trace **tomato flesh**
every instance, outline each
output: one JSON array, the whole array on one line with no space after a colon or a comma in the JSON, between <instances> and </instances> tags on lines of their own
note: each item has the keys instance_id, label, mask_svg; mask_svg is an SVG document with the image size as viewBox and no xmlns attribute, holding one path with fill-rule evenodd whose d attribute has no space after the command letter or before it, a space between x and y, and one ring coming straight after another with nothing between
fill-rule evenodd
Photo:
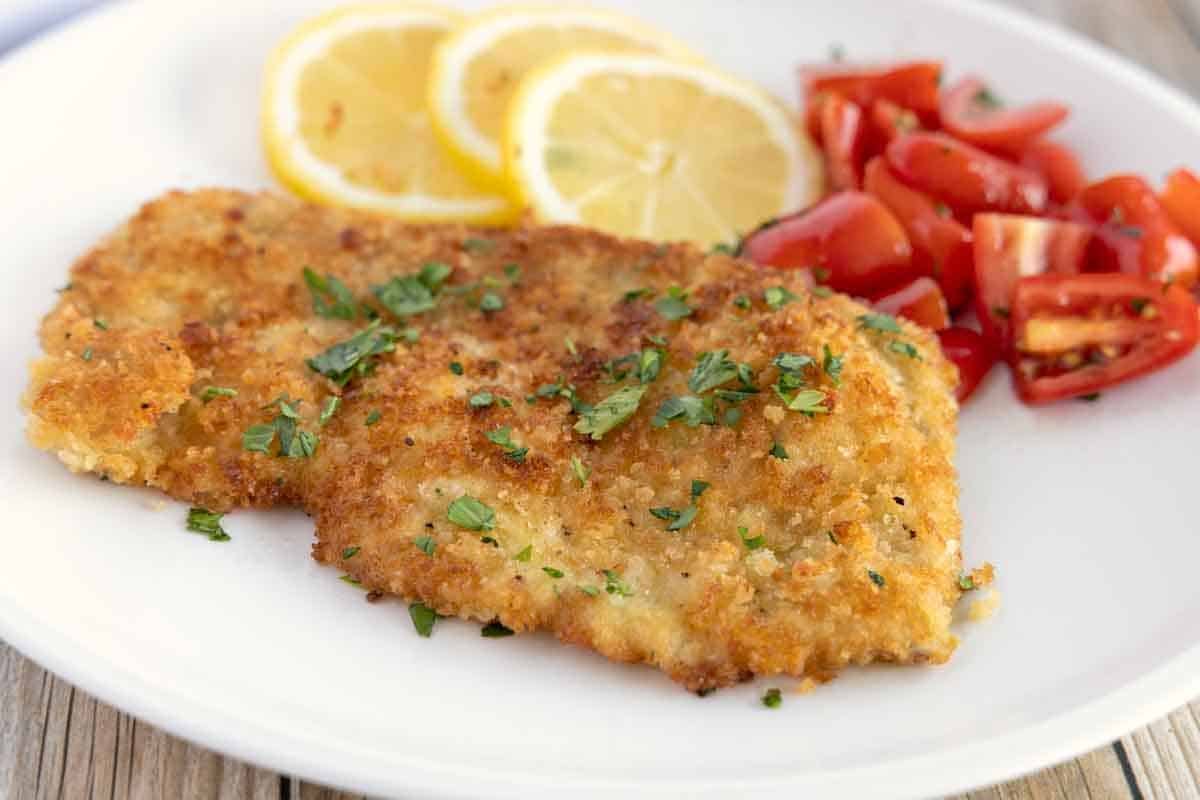
<instances>
[{"instance_id":1,"label":"tomato flesh","mask_svg":"<svg viewBox=\"0 0 1200 800\"><path fill-rule=\"evenodd\" d=\"M1072 203L1070 211L1073 218L1091 223L1095 226L1098 244L1090 267L1092 271L1104 272L1115 271L1144 276L1164 282L1172 282L1188 287L1195 285L1200 274L1200 258L1194 245L1172 222L1152 189L1144 179L1131 175L1119 175L1087 186Z\"/></svg>"},{"instance_id":2,"label":"tomato flesh","mask_svg":"<svg viewBox=\"0 0 1200 800\"><path fill-rule=\"evenodd\" d=\"M888 164L904 182L941 200L950 206L960 218L967 220L975 213L994 211L1021 214L1039 214L1046 208L1048 196L1047 182L1038 174L942 133L917 132L900 137L889 143L886 152Z\"/></svg>"},{"instance_id":3,"label":"tomato flesh","mask_svg":"<svg viewBox=\"0 0 1200 800\"><path fill-rule=\"evenodd\" d=\"M948 208L900 181L882 158L875 158L865 167L864 188L879 199L893 213L908 235L914 249L914 263L922 274L931 275L936 279L950 308L961 308L968 300L973 280L972 233L951 216Z\"/></svg>"},{"instance_id":4,"label":"tomato flesh","mask_svg":"<svg viewBox=\"0 0 1200 800\"><path fill-rule=\"evenodd\" d=\"M884 313L905 318L931 330L937 331L949 326L949 311L946 300L937 282L927 277L920 277L909 283L891 291L878 294L871 298L871 304L878 310Z\"/></svg>"},{"instance_id":5,"label":"tomato flesh","mask_svg":"<svg viewBox=\"0 0 1200 800\"><path fill-rule=\"evenodd\" d=\"M1040 102L1013 109L1001 107L981 80L967 76L941 95L940 116L944 129L963 141L986 149L1009 153L1020 152L1033 141L1064 120L1069 112L1065 105L1053 102Z\"/></svg>"},{"instance_id":6,"label":"tomato flesh","mask_svg":"<svg viewBox=\"0 0 1200 800\"><path fill-rule=\"evenodd\" d=\"M862 107L838 95L829 95L822 101L820 109L820 127L828 181L831 189L836 191L860 188L863 140L865 131L865 121Z\"/></svg>"},{"instance_id":7,"label":"tomato flesh","mask_svg":"<svg viewBox=\"0 0 1200 800\"><path fill-rule=\"evenodd\" d=\"M1069 275L1083 272L1093 234L1087 225L1016 215L982 214L976 216L973 226L976 311L984 334L998 353L1008 352L1010 336L1010 321L1015 285L1023 277L1046 274Z\"/></svg>"},{"instance_id":8,"label":"tomato flesh","mask_svg":"<svg viewBox=\"0 0 1200 800\"><path fill-rule=\"evenodd\" d=\"M903 228L887 208L871 195L862 192L846 191L832 195L811 208L769 224L748 236L742 244L742 255L758 263L786 269L820 268L828 274L825 283L839 291L864 296L877 287L895 285L919 276L912 265L912 250Z\"/></svg>"},{"instance_id":9,"label":"tomato flesh","mask_svg":"<svg viewBox=\"0 0 1200 800\"><path fill-rule=\"evenodd\" d=\"M1191 241L1195 247L1200 248L1200 178L1190 171L1180 168L1169 175L1161 199L1161 203L1172 221Z\"/></svg>"},{"instance_id":10,"label":"tomato flesh","mask_svg":"<svg viewBox=\"0 0 1200 800\"><path fill-rule=\"evenodd\" d=\"M1021 155L1021 165L1042 175L1048 185L1050 198L1054 203L1067 204L1088 184L1086 175L1076 154L1067 146L1048 140L1038 140L1029 145Z\"/></svg>"},{"instance_id":11,"label":"tomato flesh","mask_svg":"<svg viewBox=\"0 0 1200 800\"><path fill-rule=\"evenodd\" d=\"M923 118L936 120L939 106L939 88L942 66L938 61L919 61L878 67L835 64L801 67L799 73L802 92L808 100L820 93L838 94L866 109L870 109L876 100L884 99L915 112Z\"/></svg>"},{"instance_id":12,"label":"tomato flesh","mask_svg":"<svg viewBox=\"0 0 1200 800\"><path fill-rule=\"evenodd\" d=\"M958 368L959 380L956 389L956 398L961 405L968 400L997 360L995 352L988 341L979 333L969 328L954 326L937 331L944 356Z\"/></svg>"},{"instance_id":13,"label":"tomato flesh","mask_svg":"<svg viewBox=\"0 0 1200 800\"><path fill-rule=\"evenodd\" d=\"M1072 275L1045 275L1022 278L1015 288L1012 307L1013 343L1013 364L1018 394L1024 402L1035 404L1088 395L1161 368L1189 354L1200 336L1197 305L1189 293L1177 286L1165 287L1154 279L1118 273Z\"/></svg>"}]
</instances>

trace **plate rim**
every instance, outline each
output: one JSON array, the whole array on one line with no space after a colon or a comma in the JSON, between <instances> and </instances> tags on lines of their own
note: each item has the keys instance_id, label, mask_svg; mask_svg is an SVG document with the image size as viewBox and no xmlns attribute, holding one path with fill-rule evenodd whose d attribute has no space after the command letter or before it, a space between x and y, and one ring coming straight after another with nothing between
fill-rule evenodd
<instances>
[{"instance_id":1,"label":"plate rim","mask_svg":"<svg viewBox=\"0 0 1200 800\"><path fill-rule=\"evenodd\" d=\"M269 728L224 708L193 702L182 692L128 670L55 629L42 625L34 612L0 588L0 638L20 654L99 699L161 729L216 752L275 771L334 786L382 794L413 793L440 800L485 796L527 796L530 791L568 789L583 797L606 797L613 791L635 791L641 796L725 797L732 791L757 795L820 790L859 797L911 797L959 792L1015 778L1086 753L1162 716L1200 695L1200 642L1101 697L1040 722L966 745L883 762L874 766L821 770L764 778L647 781L556 776L548 779L529 772L491 770L389 752L386 765L360 750L331 753L328 743ZM1200 132L1200 106L1181 90L1118 53L1075 32L1024 11L979 0L911 0L935 9L954 9L981 24L998 26L1045 44L1062 55L1119 81L1163 104ZM80 34L114 16L139 13L150 2L121 0L93 7L0 56L0 84L39 59L42 52L53 49L62 38Z\"/></svg>"}]
</instances>

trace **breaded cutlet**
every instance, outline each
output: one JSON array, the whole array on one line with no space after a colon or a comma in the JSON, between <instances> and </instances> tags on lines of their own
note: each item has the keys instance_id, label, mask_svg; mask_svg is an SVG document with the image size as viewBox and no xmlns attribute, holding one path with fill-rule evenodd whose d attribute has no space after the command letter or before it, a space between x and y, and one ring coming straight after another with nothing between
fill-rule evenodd
<instances>
[{"instance_id":1,"label":"breaded cutlet","mask_svg":"<svg viewBox=\"0 0 1200 800\"><path fill-rule=\"evenodd\" d=\"M69 287L40 327L45 356L35 364L26 397L31 441L75 469L149 487L214 511L279 505L300 506L316 520L314 557L361 581L364 588L422 602L439 614L500 623L517 632L543 629L616 660L652 664L694 691L724 686L754 675L828 673L848 664L944 662L956 646L949 628L961 563L954 452L956 375L932 335L913 325L878 317L847 297L809 289L801 277L685 246L623 240L572 226L490 230L447 225L414 226L361 212L323 208L275 195L205 190L156 198L73 265ZM302 274L310 267L318 300Z\"/></svg>"}]
</instances>

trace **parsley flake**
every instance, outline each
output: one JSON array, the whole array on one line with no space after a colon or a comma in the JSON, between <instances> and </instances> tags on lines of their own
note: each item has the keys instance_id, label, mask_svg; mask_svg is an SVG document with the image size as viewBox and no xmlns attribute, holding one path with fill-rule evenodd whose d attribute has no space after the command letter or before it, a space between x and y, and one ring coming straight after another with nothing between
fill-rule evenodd
<instances>
[{"instance_id":1,"label":"parsley flake","mask_svg":"<svg viewBox=\"0 0 1200 800\"><path fill-rule=\"evenodd\" d=\"M581 412L581 418L573 428L581 434L589 435L594 440L600 440L606 434L626 421L635 413L646 390L645 385L639 386L626 386L605 398L593 407Z\"/></svg>"},{"instance_id":2,"label":"parsley flake","mask_svg":"<svg viewBox=\"0 0 1200 800\"><path fill-rule=\"evenodd\" d=\"M329 275L322 277L306 266L303 270L303 278L309 289L312 297L312 305L314 313L321 317L348 320L354 319L357 314L357 304L351 290L335 276Z\"/></svg>"},{"instance_id":3,"label":"parsley flake","mask_svg":"<svg viewBox=\"0 0 1200 800\"><path fill-rule=\"evenodd\" d=\"M697 364L689 377L688 386L693 393L698 394L723 385L739 376L738 365L728 358L728 350L718 350L701 353L698 357Z\"/></svg>"},{"instance_id":4,"label":"parsley flake","mask_svg":"<svg viewBox=\"0 0 1200 800\"><path fill-rule=\"evenodd\" d=\"M485 408L491 406L494 401L494 397L492 393L487 391L481 391L471 396L468 400L468 405L472 408Z\"/></svg>"},{"instance_id":5,"label":"parsley flake","mask_svg":"<svg viewBox=\"0 0 1200 800\"><path fill-rule=\"evenodd\" d=\"M668 295L656 301L655 308L661 316L670 321L677 321L692 315L693 309L687 305L687 293L678 287L670 287L668 291Z\"/></svg>"},{"instance_id":6,"label":"parsley flake","mask_svg":"<svg viewBox=\"0 0 1200 800\"><path fill-rule=\"evenodd\" d=\"M433 629L438 618L438 614L427 606L420 602L414 602L409 607L410 617L416 631L421 637L428 638L431 636Z\"/></svg>"},{"instance_id":7,"label":"parsley flake","mask_svg":"<svg viewBox=\"0 0 1200 800\"><path fill-rule=\"evenodd\" d=\"M651 422L652 427L661 428L667 426L672 420L681 419L690 427L696 427L702 424L716 425L715 404L712 397L702 399L691 395L684 395L669 398L663 401Z\"/></svg>"},{"instance_id":8,"label":"parsley flake","mask_svg":"<svg viewBox=\"0 0 1200 800\"><path fill-rule=\"evenodd\" d=\"M236 389L225 387L213 386L209 385L201 393L201 401L206 404L211 401L219 397L236 397L238 393Z\"/></svg>"},{"instance_id":9,"label":"parsley flake","mask_svg":"<svg viewBox=\"0 0 1200 800\"><path fill-rule=\"evenodd\" d=\"M747 295L743 294L737 296L733 301L733 305L738 308L744 310L748 310L753 306L750 299Z\"/></svg>"},{"instance_id":10,"label":"parsley flake","mask_svg":"<svg viewBox=\"0 0 1200 800\"><path fill-rule=\"evenodd\" d=\"M102 331L106 331L109 329L109 325L102 319L98 318L93 319L93 324L95 328Z\"/></svg>"},{"instance_id":11,"label":"parsley flake","mask_svg":"<svg viewBox=\"0 0 1200 800\"><path fill-rule=\"evenodd\" d=\"M365 426L369 427L374 425L379 422L382 416L381 412L377 409L372 409L365 418Z\"/></svg>"},{"instance_id":12,"label":"parsley flake","mask_svg":"<svg viewBox=\"0 0 1200 800\"><path fill-rule=\"evenodd\" d=\"M919 361L922 360L919 352L915 346L897 338L889 343L888 348L891 352L898 353Z\"/></svg>"},{"instance_id":13,"label":"parsley flake","mask_svg":"<svg viewBox=\"0 0 1200 800\"><path fill-rule=\"evenodd\" d=\"M583 464L577 456L572 455L570 459L571 468L576 478L582 486L586 485L591 472L591 469Z\"/></svg>"},{"instance_id":14,"label":"parsley flake","mask_svg":"<svg viewBox=\"0 0 1200 800\"><path fill-rule=\"evenodd\" d=\"M788 460L789 455L784 446L780 442L775 441L772 447L769 451L769 454L779 460Z\"/></svg>"},{"instance_id":15,"label":"parsley flake","mask_svg":"<svg viewBox=\"0 0 1200 800\"><path fill-rule=\"evenodd\" d=\"M461 249L469 253L477 253L482 254L490 252L495 246L493 241L486 239L473 237L465 239L461 242Z\"/></svg>"},{"instance_id":16,"label":"parsley flake","mask_svg":"<svg viewBox=\"0 0 1200 800\"><path fill-rule=\"evenodd\" d=\"M960 590L965 592L974 590L978 588L973 578L970 574L964 574L959 577L958 583Z\"/></svg>"},{"instance_id":17,"label":"parsley flake","mask_svg":"<svg viewBox=\"0 0 1200 800\"><path fill-rule=\"evenodd\" d=\"M549 566L543 566L542 569L546 574L555 579L559 579L564 576L564 572L556 568Z\"/></svg>"},{"instance_id":18,"label":"parsley flake","mask_svg":"<svg viewBox=\"0 0 1200 800\"><path fill-rule=\"evenodd\" d=\"M512 636L514 632L498 621L491 621L481 629L481 636L485 638L502 638Z\"/></svg>"},{"instance_id":19,"label":"parsley flake","mask_svg":"<svg viewBox=\"0 0 1200 800\"><path fill-rule=\"evenodd\" d=\"M480 301L480 309L485 312L494 312L502 310L505 306L505 301L503 297L495 292L489 291L483 294Z\"/></svg>"},{"instance_id":20,"label":"parsley flake","mask_svg":"<svg viewBox=\"0 0 1200 800\"><path fill-rule=\"evenodd\" d=\"M604 569L603 573L606 579L605 588L607 594L628 597L634 595L632 590L616 571L609 569Z\"/></svg>"},{"instance_id":21,"label":"parsley flake","mask_svg":"<svg viewBox=\"0 0 1200 800\"><path fill-rule=\"evenodd\" d=\"M436 307L438 294L442 284L453 269L447 265L439 262L428 262L422 266L421 270L416 274L394 277L384 284L371 287L372 292L384 307L396 317L402 318L426 312Z\"/></svg>"},{"instance_id":22,"label":"parsley flake","mask_svg":"<svg viewBox=\"0 0 1200 800\"><path fill-rule=\"evenodd\" d=\"M823 347L824 356L822 366L823 370L829 377L835 386L840 384L841 373L844 366L844 360L842 356L834 355L831 350L828 344Z\"/></svg>"},{"instance_id":23,"label":"parsley flake","mask_svg":"<svg viewBox=\"0 0 1200 800\"><path fill-rule=\"evenodd\" d=\"M789 398L782 396L788 409L808 414L823 413L829 413L829 408L824 404L827 397L824 391L809 389L798 391Z\"/></svg>"},{"instance_id":24,"label":"parsley flake","mask_svg":"<svg viewBox=\"0 0 1200 800\"><path fill-rule=\"evenodd\" d=\"M777 688L768 688L761 698L762 705L771 709L778 709L783 703L781 690Z\"/></svg>"},{"instance_id":25,"label":"parsley flake","mask_svg":"<svg viewBox=\"0 0 1200 800\"><path fill-rule=\"evenodd\" d=\"M336 395L331 395L326 401L323 406L318 419L318 425L323 426L329 422L339 407L341 402L341 397Z\"/></svg>"},{"instance_id":26,"label":"parsley flake","mask_svg":"<svg viewBox=\"0 0 1200 800\"><path fill-rule=\"evenodd\" d=\"M744 526L738 526L738 533L744 545L748 550L753 551L762 547L765 543L765 536L761 535L754 537L750 537L748 528Z\"/></svg>"},{"instance_id":27,"label":"parsley flake","mask_svg":"<svg viewBox=\"0 0 1200 800\"><path fill-rule=\"evenodd\" d=\"M341 557L344 561L354 557L359 553L361 548L358 546L351 546L346 548L342 552Z\"/></svg>"},{"instance_id":28,"label":"parsley flake","mask_svg":"<svg viewBox=\"0 0 1200 800\"><path fill-rule=\"evenodd\" d=\"M709 251L709 254L718 254L730 256L736 256L738 248L736 244L721 242L712 246Z\"/></svg>"},{"instance_id":29,"label":"parsley flake","mask_svg":"<svg viewBox=\"0 0 1200 800\"><path fill-rule=\"evenodd\" d=\"M654 295L654 290L647 288L641 288L624 292L622 296L622 302L629 303L642 298L648 298Z\"/></svg>"},{"instance_id":30,"label":"parsley flake","mask_svg":"<svg viewBox=\"0 0 1200 800\"><path fill-rule=\"evenodd\" d=\"M593 585L580 585L578 588L584 593L590 597L594 597L598 596L600 592L599 588Z\"/></svg>"},{"instance_id":31,"label":"parsley flake","mask_svg":"<svg viewBox=\"0 0 1200 800\"><path fill-rule=\"evenodd\" d=\"M764 300L769 308L773 310L778 310L789 303L797 299L797 296L781 285L774 287L768 287L764 292Z\"/></svg>"},{"instance_id":32,"label":"parsley flake","mask_svg":"<svg viewBox=\"0 0 1200 800\"><path fill-rule=\"evenodd\" d=\"M275 435L275 425L256 424L251 426L243 433L242 444L243 449L249 452L256 452L269 453L269 446Z\"/></svg>"},{"instance_id":33,"label":"parsley flake","mask_svg":"<svg viewBox=\"0 0 1200 800\"><path fill-rule=\"evenodd\" d=\"M871 569L867 569L868 576L873 583L878 587L883 588L886 584L884 577L880 574Z\"/></svg>"},{"instance_id":34,"label":"parsley flake","mask_svg":"<svg viewBox=\"0 0 1200 800\"><path fill-rule=\"evenodd\" d=\"M532 556L532 545L530 544L513 556L514 560L519 562L526 563L530 561Z\"/></svg>"},{"instance_id":35,"label":"parsley flake","mask_svg":"<svg viewBox=\"0 0 1200 800\"><path fill-rule=\"evenodd\" d=\"M460 362L454 361L449 363L449 368L450 372L458 376L462 376L464 373L464 367Z\"/></svg>"},{"instance_id":36,"label":"parsley flake","mask_svg":"<svg viewBox=\"0 0 1200 800\"><path fill-rule=\"evenodd\" d=\"M82 360L86 362L91 361L93 357L93 349L89 347L85 348L81 355Z\"/></svg>"},{"instance_id":37,"label":"parsley flake","mask_svg":"<svg viewBox=\"0 0 1200 800\"><path fill-rule=\"evenodd\" d=\"M898 333L902 333L902 330L894 316L882 313L868 313L857 317L860 328L881 332Z\"/></svg>"},{"instance_id":38,"label":"parsley flake","mask_svg":"<svg viewBox=\"0 0 1200 800\"><path fill-rule=\"evenodd\" d=\"M352 576L347 574L339 576L339 580L343 582L356 587L360 587L362 585L360 581Z\"/></svg>"},{"instance_id":39,"label":"parsley flake","mask_svg":"<svg viewBox=\"0 0 1200 800\"><path fill-rule=\"evenodd\" d=\"M450 503L447 512L447 517L449 521L465 529L475 531L489 531L494 529L495 523L495 511L471 495L463 495Z\"/></svg>"},{"instance_id":40,"label":"parsley flake","mask_svg":"<svg viewBox=\"0 0 1200 800\"><path fill-rule=\"evenodd\" d=\"M224 514L215 513L199 507L193 507L188 510L187 521L187 530L200 533L206 535L210 541L221 542L232 539L220 524Z\"/></svg>"},{"instance_id":41,"label":"parsley flake","mask_svg":"<svg viewBox=\"0 0 1200 800\"><path fill-rule=\"evenodd\" d=\"M511 426L502 426L484 434L489 441L503 449L507 457L518 463L523 463L526 455L528 452L528 447L519 447L511 439Z\"/></svg>"},{"instance_id":42,"label":"parsley flake","mask_svg":"<svg viewBox=\"0 0 1200 800\"><path fill-rule=\"evenodd\" d=\"M393 328L380 326L380 322L376 320L346 341L336 344L319 354L306 360L306 364L314 371L328 378L338 385L343 386L353 378L370 374L375 369L375 356L394 351L396 334Z\"/></svg>"},{"instance_id":43,"label":"parsley flake","mask_svg":"<svg viewBox=\"0 0 1200 800\"><path fill-rule=\"evenodd\" d=\"M435 539L431 536L427 535L423 535L414 538L414 545L428 556L432 556L436 549L437 544Z\"/></svg>"}]
</instances>

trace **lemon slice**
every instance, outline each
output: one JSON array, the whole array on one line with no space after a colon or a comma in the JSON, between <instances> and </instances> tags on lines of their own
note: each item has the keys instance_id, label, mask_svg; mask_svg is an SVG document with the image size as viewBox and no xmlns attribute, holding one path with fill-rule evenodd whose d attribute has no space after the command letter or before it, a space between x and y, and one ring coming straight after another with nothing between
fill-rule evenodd
<instances>
[{"instance_id":1,"label":"lemon slice","mask_svg":"<svg viewBox=\"0 0 1200 800\"><path fill-rule=\"evenodd\" d=\"M302 196L321 202L384 211L410 219L500 222L513 218L516 209L502 195L483 189L462 174L434 136L426 104L426 87L434 48L461 19L457 14L436 7L405 3L351 6L318 17L300 26L274 52L267 66L262 128L268 161L280 180Z\"/></svg>"},{"instance_id":2,"label":"lemon slice","mask_svg":"<svg viewBox=\"0 0 1200 800\"><path fill-rule=\"evenodd\" d=\"M461 165L485 185L503 186L500 142L509 103L521 79L533 69L570 52L585 50L661 51L684 58L691 54L672 38L633 19L612 12L578 7L516 6L493 9L471 19L437 46L429 89L429 105L437 133L445 145L457 156Z\"/></svg>"},{"instance_id":3,"label":"lemon slice","mask_svg":"<svg viewBox=\"0 0 1200 800\"><path fill-rule=\"evenodd\" d=\"M729 241L766 219L804 205L817 197L822 177L818 158L805 143L788 111L756 87L694 62L680 62L653 55L595 53L570 55L527 76L513 101L505 130L505 165L515 195L543 220L586 224L619 234L666 240L689 240L706 245Z\"/></svg>"}]
</instances>

